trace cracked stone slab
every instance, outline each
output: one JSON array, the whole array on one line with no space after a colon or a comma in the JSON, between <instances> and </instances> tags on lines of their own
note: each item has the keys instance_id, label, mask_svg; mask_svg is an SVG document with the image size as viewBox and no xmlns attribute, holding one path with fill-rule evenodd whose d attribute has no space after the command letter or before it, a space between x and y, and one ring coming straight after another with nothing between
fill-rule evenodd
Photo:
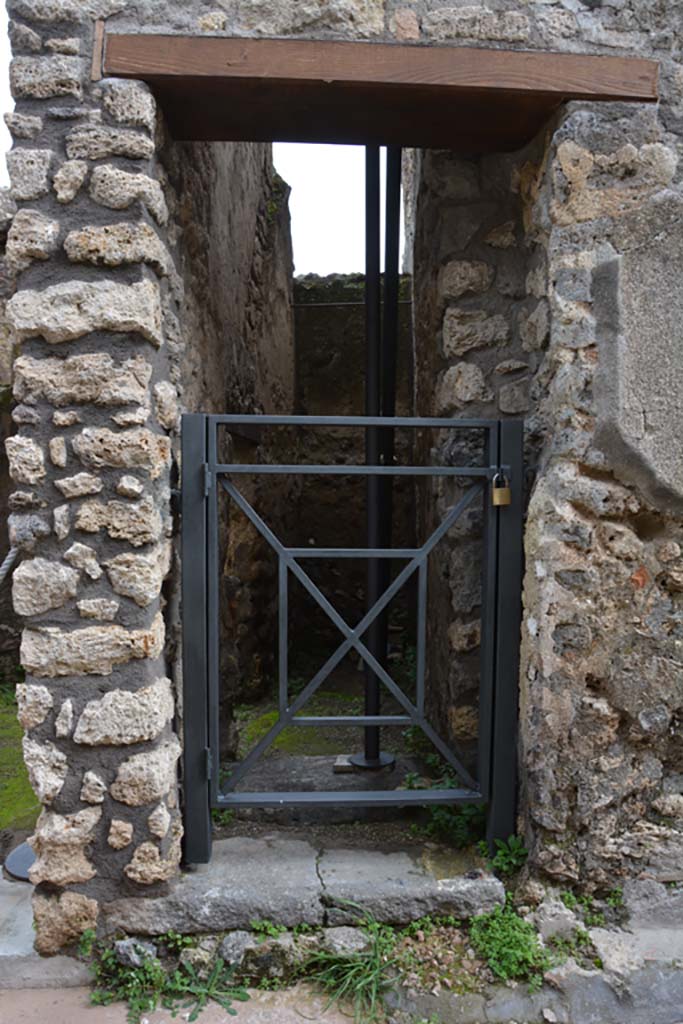
<instances>
[{"instance_id":1,"label":"cracked stone slab","mask_svg":"<svg viewBox=\"0 0 683 1024\"><path fill-rule=\"evenodd\" d=\"M349 923L359 915L354 908L340 909L337 905L343 901L355 903L373 914L378 921L396 924L404 924L429 914L469 917L490 911L506 902L504 885L494 876L475 869L462 874L456 857L451 865L431 859L429 852L418 850L391 852L351 849L330 849L323 852L319 862L319 873L325 892L325 900L329 906L329 924Z\"/></svg>"},{"instance_id":2,"label":"cracked stone slab","mask_svg":"<svg viewBox=\"0 0 683 1024\"><path fill-rule=\"evenodd\" d=\"M181 932L212 932L249 928L250 920L265 919L291 927L301 923L316 925L323 924L324 909L321 900L322 890L317 871L317 850L305 841L267 837L260 839L234 837L214 843L212 861L205 870L185 875L174 886L169 895L155 899L122 899L103 906L103 919L108 933L119 928L134 934L159 934L171 929Z\"/></svg>"}]
</instances>

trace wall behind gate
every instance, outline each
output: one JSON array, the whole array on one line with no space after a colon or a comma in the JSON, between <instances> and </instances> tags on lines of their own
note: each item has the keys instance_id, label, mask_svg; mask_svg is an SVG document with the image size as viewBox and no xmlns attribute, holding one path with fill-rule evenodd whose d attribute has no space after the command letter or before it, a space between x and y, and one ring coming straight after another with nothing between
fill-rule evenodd
<instances>
[{"instance_id":1,"label":"wall behind gate","mask_svg":"<svg viewBox=\"0 0 683 1024\"><path fill-rule=\"evenodd\" d=\"M174 768L179 754L169 662L162 584L169 568L170 480L178 408L191 402L180 394L179 351L204 327L199 310L184 298L183 252L193 247L173 192L182 193L192 168L173 167L149 91L136 83L88 81L94 16L109 17L109 27L127 30L381 39L653 55L663 63L661 106L572 105L520 161L465 162L430 181L437 155L422 161L415 260L420 304L417 394L425 397L437 378L439 399L510 413L529 401L529 434L538 475L530 495L522 675L522 812L534 867L554 878L602 883L614 875L683 870L680 728L681 636L680 462L674 455L680 431L680 283L671 270L681 244L680 134L683 127L682 9L676 0L627 0L617 5L571 0L533 3L347 0L264 3L259 0L8 0L14 54L11 177L18 208L7 249L19 277L7 314L22 351L14 367L17 435L7 444L17 503L9 528L25 557L14 583L14 604L25 620L21 657L28 674L19 703L32 782L45 807L35 839L37 944L52 953L97 921L101 904L121 895L151 894L177 873L180 833ZM418 218L435 216L441 202L451 218L446 247L435 251ZM464 350L462 309L475 310L474 335L496 316L507 323ZM482 207L470 222L460 184L470 187L477 176ZM468 681L449 676L449 692L466 707ZM456 340L444 354L441 319L452 306L448 327ZM510 220L515 228L492 243L483 233ZM186 214L203 216L200 196L186 198ZM530 368L499 369L511 357Z\"/></svg>"}]
</instances>

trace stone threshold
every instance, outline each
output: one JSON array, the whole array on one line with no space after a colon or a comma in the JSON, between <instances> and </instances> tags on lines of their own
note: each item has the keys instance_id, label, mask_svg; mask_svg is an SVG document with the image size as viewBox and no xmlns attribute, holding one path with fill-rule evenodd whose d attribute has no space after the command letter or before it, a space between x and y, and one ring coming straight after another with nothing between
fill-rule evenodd
<instances>
[{"instance_id":1,"label":"stone threshold","mask_svg":"<svg viewBox=\"0 0 683 1024\"><path fill-rule=\"evenodd\" d=\"M285 838L273 833L259 838L233 837L214 842L212 861L207 867L181 876L168 895L149 899L124 898L102 905L102 923L107 934L119 930L138 935L157 935L171 929L180 933L195 934L247 929L253 919L265 919L290 928L303 923L313 926L349 924L358 919L359 911L352 903L382 922L401 925L429 914L468 917L488 911L504 903L505 891L501 881L456 853L420 846L385 852L377 849L320 847L301 839Z\"/></svg>"}]
</instances>

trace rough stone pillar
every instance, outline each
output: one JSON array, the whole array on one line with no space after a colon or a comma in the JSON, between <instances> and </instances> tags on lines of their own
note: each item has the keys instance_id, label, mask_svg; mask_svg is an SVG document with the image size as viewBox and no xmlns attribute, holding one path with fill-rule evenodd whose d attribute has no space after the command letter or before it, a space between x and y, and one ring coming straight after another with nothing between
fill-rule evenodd
<instances>
[{"instance_id":1,"label":"rough stone pillar","mask_svg":"<svg viewBox=\"0 0 683 1024\"><path fill-rule=\"evenodd\" d=\"M18 276L17 292L7 304L7 318L21 351L14 365L15 435L5 443L15 489L9 533L24 554L13 580L14 607L25 621L20 656L27 675L18 692L20 718L26 730L24 751L31 781L44 807L32 842L37 858L32 871L38 950L51 953L97 923L99 904L115 894L154 892L178 871L181 831L175 775L180 746L174 730L174 693L165 662L162 584L169 569L171 437L177 428L176 388L168 381L168 348L178 337L175 311L181 290L165 234L167 207L155 157L160 132L153 97L143 84L121 81L89 82L94 17L123 6L108 0L85 3L18 0L9 4L13 53L11 84L18 108L8 119L15 143L8 160L17 212L8 236L7 257Z\"/></svg>"}]
</instances>

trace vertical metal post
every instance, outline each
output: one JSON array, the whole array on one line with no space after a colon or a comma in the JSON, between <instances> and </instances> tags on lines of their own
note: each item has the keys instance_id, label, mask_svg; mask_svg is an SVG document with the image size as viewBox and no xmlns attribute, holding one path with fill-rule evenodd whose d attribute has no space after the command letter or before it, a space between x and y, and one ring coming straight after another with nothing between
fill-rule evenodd
<instances>
[{"instance_id":1,"label":"vertical metal post","mask_svg":"<svg viewBox=\"0 0 683 1024\"><path fill-rule=\"evenodd\" d=\"M499 462L510 467L511 504L498 509L498 544L497 619L495 650L495 693L493 711L492 757L488 833L489 845L496 839L506 839L516 831L516 807L518 764L517 751L519 684L519 659L521 619L523 561L523 505L524 501L523 452L524 426L521 420L502 420L499 426Z\"/></svg>"},{"instance_id":2,"label":"vertical metal post","mask_svg":"<svg viewBox=\"0 0 683 1024\"><path fill-rule=\"evenodd\" d=\"M490 779L492 748L493 710L495 675L495 653L497 606L498 544L499 508L492 506L492 480L489 480L483 494L483 559L481 580L482 600L481 621L478 762L478 776L481 790L487 801L490 796ZM500 425L497 421L486 429L485 465L497 467L500 463L499 454L499 441Z\"/></svg>"},{"instance_id":3,"label":"vertical metal post","mask_svg":"<svg viewBox=\"0 0 683 1024\"><path fill-rule=\"evenodd\" d=\"M207 423L205 415L187 414L182 417L182 473L181 524L183 684L183 788L184 834L183 857L186 863L208 863L211 853L211 820L209 785L207 775L208 726L207 631L207 528L205 486L206 444Z\"/></svg>"}]
</instances>

